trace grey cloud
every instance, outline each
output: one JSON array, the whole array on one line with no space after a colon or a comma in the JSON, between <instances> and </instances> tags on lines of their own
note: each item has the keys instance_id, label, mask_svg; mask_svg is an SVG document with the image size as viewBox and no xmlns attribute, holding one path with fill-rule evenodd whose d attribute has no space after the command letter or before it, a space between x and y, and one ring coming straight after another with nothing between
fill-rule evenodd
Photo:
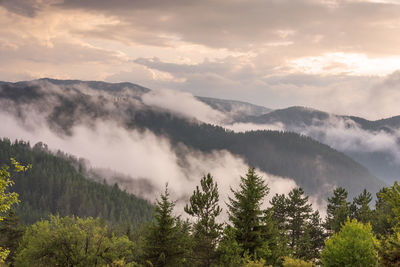
<instances>
[{"instance_id":1,"label":"grey cloud","mask_svg":"<svg viewBox=\"0 0 400 267\"><path fill-rule=\"evenodd\" d=\"M312 0L296 1L262 1L258 0L250 1L170 1L90 1L65 1L61 6L65 8L80 9L99 12L118 17L122 23L113 27L96 30L97 36L104 38L120 36L125 36L140 43L140 38L136 38L136 32L129 32L129 27L120 27L125 25L148 32L153 32L155 36L160 35L171 35L186 42L206 45L212 47L223 47L242 50L252 50L261 46L265 49L275 49L264 45L269 43L292 42L291 54L304 54L308 49L325 51L341 49L341 51L354 52L354 51L380 54L397 53L396 45L400 44L399 29L396 23L400 9L398 5L386 3L374 3L363 1L338 1L334 8L321 1ZM159 42L165 45L167 42ZM281 51L285 51L284 46Z\"/></svg>"},{"instance_id":2,"label":"grey cloud","mask_svg":"<svg viewBox=\"0 0 400 267\"><path fill-rule=\"evenodd\" d=\"M34 17L39 9L40 9L36 1L32 0L1 0L0 2L0 6L2 6L11 12L21 15L29 17Z\"/></svg>"},{"instance_id":3,"label":"grey cloud","mask_svg":"<svg viewBox=\"0 0 400 267\"><path fill-rule=\"evenodd\" d=\"M373 120L400 114L400 109L397 104L400 100L400 74L396 72L385 77L373 76L351 76L346 74L330 75L305 74L299 73L287 74L283 73L279 75L268 65L259 65L245 61L240 57L230 57L213 61L206 60L201 63L190 65L164 62L156 58L151 59L141 58L133 61L137 64L156 70L168 73L175 77L183 80L179 82L166 82L163 86L191 92L197 95L203 95L247 101L272 108L280 108L295 105L307 106L339 114L362 116Z\"/></svg>"},{"instance_id":4,"label":"grey cloud","mask_svg":"<svg viewBox=\"0 0 400 267\"><path fill-rule=\"evenodd\" d=\"M2 6L11 12L15 13L16 14L32 18L36 16L38 12L42 10L46 7L50 5L58 3L63 0L0 0L0 6Z\"/></svg>"}]
</instances>

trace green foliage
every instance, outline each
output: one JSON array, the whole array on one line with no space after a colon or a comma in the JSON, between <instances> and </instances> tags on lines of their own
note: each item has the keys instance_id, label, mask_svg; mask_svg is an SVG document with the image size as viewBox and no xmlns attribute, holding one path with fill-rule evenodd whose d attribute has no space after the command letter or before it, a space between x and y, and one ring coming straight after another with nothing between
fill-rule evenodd
<instances>
[{"instance_id":1,"label":"green foliage","mask_svg":"<svg viewBox=\"0 0 400 267\"><path fill-rule=\"evenodd\" d=\"M19 196L21 203L17 208L17 213L24 223L31 224L43 218L47 218L51 214L57 214L61 216L100 217L112 223L126 223L134 227L153 218L153 207L149 202L123 191L116 185L110 186L92 181L85 178L84 174L79 172L80 165L78 160L59 152L59 156L52 155L41 142L31 148L29 143L21 141L10 142L7 138L0 141L0 142L0 164L8 164L10 157L14 157L25 163L32 163L33 167L27 172L22 175L16 174L13 189Z\"/></svg>"},{"instance_id":2,"label":"green foliage","mask_svg":"<svg viewBox=\"0 0 400 267\"><path fill-rule=\"evenodd\" d=\"M9 264L13 264L16 253L25 231L25 227L20 224L18 216L16 216L15 209L11 208L8 212L7 215L0 224L0 246L7 248L10 252L5 260L5 262Z\"/></svg>"},{"instance_id":3,"label":"green foliage","mask_svg":"<svg viewBox=\"0 0 400 267\"><path fill-rule=\"evenodd\" d=\"M348 193L343 187L338 187L334 189L332 197L328 198L327 212L327 216L325 222L325 227L329 234L335 233L339 231L341 227L350 217L350 213L349 204L347 201Z\"/></svg>"},{"instance_id":4,"label":"green foliage","mask_svg":"<svg viewBox=\"0 0 400 267\"><path fill-rule=\"evenodd\" d=\"M312 262L308 262L300 259L297 259L289 257L284 257L283 266L284 267L312 267L313 265L313 263Z\"/></svg>"},{"instance_id":5,"label":"green foliage","mask_svg":"<svg viewBox=\"0 0 400 267\"><path fill-rule=\"evenodd\" d=\"M219 264L218 266L234 267L239 266L243 263L244 259L242 258L243 250L239 243L237 242L235 233L235 229L229 225L227 225L224 230L223 236L221 240L217 249L218 254L220 255Z\"/></svg>"},{"instance_id":6,"label":"green foliage","mask_svg":"<svg viewBox=\"0 0 400 267\"><path fill-rule=\"evenodd\" d=\"M100 266L109 265L121 259L131 259L133 244L126 236L116 236L110 228L98 219L89 218L83 219L72 217L67 217L51 216L50 220L43 220L34 224L28 228L24 236L15 261L15 266Z\"/></svg>"},{"instance_id":7,"label":"green foliage","mask_svg":"<svg viewBox=\"0 0 400 267\"><path fill-rule=\"evenodd\" d=\"M169 200L169 196L168 187L166 186L165 192L160 197L161 199L157 201L155 208L155 221L150 225L144 241L144 261L149 260L153 266L183 266L187 264L189 253L190 255L191 242L189 230L190 230L189 224L187 222L183 222L172 214L175 203Z\"/></svg>"},{"instance_id":8,"label":"green foliage","mask_svg":"<svg viewBox=\"0 0 400 267\"><path fill-rule=\"evenodd\" d=\"M8 191L9 189L14 183L10 176L10 172L8 172L9 166L2 166L0 169L0 222L4 220L5 215L9 210L13 204L15 204L19 202L17 193ZM28 170L32 165L26 166L22 165L13 158L11 158L11 162L14 167L14 171L18 173L19 172L24 172ZM0 247L0 263L4 261L7 257L9 253L9 249Z\"/></svg>"},{"instance_id":9,"label":"green foliage","mask_svg":"<svg viewBox=\"0 0 400 267\"><path fill-rule=\"evenodd\" d=\"M362 266L364 267L375 266L377 261L377 254L375 248L375 238L372 232L371 224L364 224L356 220L352 220L345 223L339 232L330 237L325 243L325 247L321 254L322 265L328 267L347 267Z\"/></svg>"},{"instance_id":10,"label":"green foliage","mask_svg":"<svg viewBox=\"0 0 400 267\"><path fill-rule=\"evenodd\" d=\"M304 228L304 232L299 241L299 246L296 252L297 257L301 259L308 260L312 260L318 262L320 252L324 246L324 243L326 236L319 213L319 211L315 211L315 212L311 214L309 220L305 224Z\"/></svg>"},{"instance_id":11,"label":"green foliage","mask_svg":"<svg viewBox=\"0 0 400 267\"><path fill-rule=\"evenodd\" d=\"M379 238L393 234L393 228L395 225L394 214L391 207L386 202L383 197L388 188L383 188L376 194L377 198L375 205L375 210L372 211L373 213L371 220L372 227L374 232L377 236Z\"/></svg>"},{"instance_id":12,"label":"green foliage","mask_svg":"<svg viewBox=\"0 0 400 267\"><path fill-rule=\"evenodd\" d=\"M308 196L304 196L304 191L300 188L295 188L290 191L288 197L286 201L287 217L287 229L289 237L289 246L291 249L293 254L297 257L306 256L302 255L306 251L305 247L310 245L309 242L310 242L305 235L307 230L307 223L310 218L312 210L311 204L308 201Z\"/></svg>"},{"instance_id":13,"label":"green foliage","mask_svg":"<svg viewBox=\"0 0 400 267\"><path fill-rule=\"evenodd\" d=\"M249 261L245 264L241 266L243 267L262 267L267 266L265 260L263 259L259 259L261 260L254 260L256 261L251 260L247 260ZM268 267L273 267L270 265L268 265Z\"/></svg>"},{"instance_id":14,"label":"green foliage","mask_svg":"<svg viewBox=\"0 0 400 267\"><path fill-rule=\"evenodd\" d=\"M196 218L193 227L193 236L195 243L193 258L199 261L200 266L209 266L217 261L218 255L216 252L217 243L219 240L223 226L223 224L216 222L216 219L220 214L222 210L218 204L219 198L218 188L211 175L209 173L201 179L201 191L197 185L196 189L190 199L190 205L186 205L184 209L186 213Z\"/></svg>"},{"instance_id":15,"label":"green foliage","mask_svg":"<svg viewBox=\"0 0 400 267\"><path fill-rule=\"evenodd\" d=\"M391 235L383 237L379 244L379 250L380 262L383 266L390 267L395 267L400 266L400 230L398 229Z\"/></svg>"},{"instance_id":16,"label":"green foliage","mask_svg":"<svg viewBox=\"0 0 400 267\"><path fill-rule=\"evenodd\" d=\"M265 211L261 209L262 201L269 191L269 189L262 178L256 174L254 168L249 168L246 177L241 177L240 189L236 191L232 190L233 198L229 197L229 202L228 206L229 212L229 219L232 223L234 227L237 242L242 246L243 250L252 256L265 245L265 241L263 239L264 230L263 223Z\"/></svg>"},{"instance_id":17,"label":"green foliage","mask_svg":"<svg viewBox=\"0 0 400 267\"><path fill-rule=\"evenodd\" d=\"M370 207L370 203L372 199L371 193L366 191L366 189L365 188L361 194L354 198L353 203L353 204L355 208L353 217L359 221L359 222L366 223L370 222L372 218L373 213Z\"/></svg>"},{"instance_id":18,"label":"green foliage","mask_svg":"<svg viewBox=\"0 0 400 267\"><path fill-rule=\"evenodd\" d=\"M388 218L390 223L391 223L396 226L400 226L400 186L397 181L395 181L393 186L390 187L380 193L381 198L382 198L391 210L392 212L392 216Z\"/></svg>"}]
</instances>

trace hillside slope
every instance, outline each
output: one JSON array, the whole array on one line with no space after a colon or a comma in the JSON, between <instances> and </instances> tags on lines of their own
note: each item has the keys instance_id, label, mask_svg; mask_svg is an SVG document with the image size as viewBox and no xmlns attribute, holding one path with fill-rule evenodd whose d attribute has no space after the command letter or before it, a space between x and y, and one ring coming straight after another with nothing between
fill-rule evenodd
<instances>
[{"instance_id":1,"label":"hillside slope","mask_svg":"<svg viewBox=\"0 0 400 267\"><path fill-rule=\"evenodd\" d=\"M369 173L367 169L345 155L321 143L295 133L288 133L269 131L263 131L243 133L235 133L220 127L193 120L167 110L143 104L138 94L128 94L116 101L113 93L119 88L121 84L107 84L102 94L98 94L96 88L90 89L90 83L82 82L57 81L48 80L39 82L14 84L10 83L1 86L0 95L1 110L14 114L23 120L29 115L25 110L33 110L45 119L51 129L61 135L73 135L72 128L77 125L88 125L97 120L115 120L127 129L136 129L140 131L149 130L159 136L167 137L176 149L179 149L179 144L183 144L189 148L207 152L218 150L227 150L244 158L248 164L257 167L266 172L280 176L292 178L310 194L319 194L321 198L325 198L327 192L331 191L333 186L342 186L348 189L351 196L358 195L363 188L376 193L384 184L378 179Z\"/></svg>"},{"instance_id":2,"label":"hillside slope","mask_svg":"<svg viewBox=\"0 0 400 267\"><path fill-rule=\"evenodd\" d=\"M33 223L52 214L60 214L61 216L74 215L81 217L100 217L110 222L115 223L129 224L135 226L152 218L153 206L148 202L138 198L119 189L117 185L111 186L86 179L83 175L82 168L75 159L59 152L59 156L52 155L43 144L38 143L32 148L29 143L21 141L12 142L8 139L1 139L0 144L0 166L9 165L11 156L23 164L32 164L32 169L24 173L13 174L15 185L12 186L11 190L18 193L21 202L17 207L18 214L25 223Z\"/></svg>"},{"instance_id":3,"label":"hillside slope","mask_svg":"<svg viewBox=\"0 0 400 267\"><path fill-rule=\"evenodd\" d=\"M251 116L239 119L237 122L246 123L253 123L257 125L277 125L283 130L295 132L309 136L321 142L329 145L351 157L369 169L369 171L389 184L400 178L400 116L377 120L373 121L358 117L332 114L325 112L313 109L301 107L290 107L285 109L275 110L263 115Z\"/></svg>"}]
</instances>

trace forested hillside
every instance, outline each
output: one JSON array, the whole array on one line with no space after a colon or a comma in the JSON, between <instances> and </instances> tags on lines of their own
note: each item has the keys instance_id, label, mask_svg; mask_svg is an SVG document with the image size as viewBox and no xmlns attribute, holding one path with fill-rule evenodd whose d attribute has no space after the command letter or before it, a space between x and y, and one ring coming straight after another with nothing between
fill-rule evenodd
<instances>
[{"instance_id":1,"label":"forested hillside","mask_svg":"<svg viewBox=\"0 0 400 267\"><path fill-rule=\"evenodd\" d=\"M249 168L246 174L240 177L240 184L232 188L227 203L228 218L222 219L219 187L210 172L201 178L183 209L175 207L176 201L170 196L168 184L155 203L154 220L132 230L126 228L126 221L121 221L116 225L105 224L102 218L80 218L73 216L51 216L26 227L22 226L11 207L17 200L11 181L20 179L24 175L29 176L29 168L11 159L11 169L19 173L18 178L11 177L5 167L1 168L0 181L3 185L0 189L0 203L7 213L0 213L0 260L15 266L157 266L261 267L265 266L269 267L356 266L370 267L379 266L397 266L399 262L399 225L400 213L398 207L400 186L396 183L390 187L382 188L377 197L375 209L371 208L372 194L366 190L351 200L344 188L338 187L329 193L326 217L321 219L320 211L314 210L308 196L304 192L302 188L294 188L287 194L277 194L273 195L267 208L263 204L273 188L269 187L263 178L257 174L254 168ZM177 215L183 212L191 219L187 220ZM44 148L40 145L37 149Z\"/></svg>"},{"instance_id":2,"label":"forested hillside","mask_svg":"<svg viewBox=\"0 0 400 267\"><path fill-rule=\"evenodd\" d=\"M365 187L372 192L377 192L384 184L369 173L367 169L342 153L310 138L291 132L265 131L252 131L244 133L235 133L218 126L207 124L197 124L189 123L184 119L169 114L149 111L137 111L130 116L130 121L126 124L130 127L138 127L142 129L150 129L156 133L169 136L173 143L177 144L181 142L188 146L205 151L211 151L215 149L226 149L235 154L243 156L251 165L273 174L292 178L310 194L320 191L327 184L333 184L347 188L352 196L358 194L361 187Z\"/></svg>"},{"instance_id":3,"label":"forested hillside","mask_svg":"<svg viewBox=\"0 0 400 267\"><path fill-rule=\"evenodd\" d=\"M58 134L72 135L73 127L81 125L89 127L98 120L111 120L119 123L123 129L144 131L149 130L159 136L166 137L173 145L174 149L179 149L178 144L184 144L187 148L208 152L219 150L227 150L233 154L243 157L247 164L272 174L291 178L308 193L312 194L317 193L322 195L333 186L342 186L346 188L351 196L357 195L362 187L372 192L376 192L385 184L369 173L367 169L342 153L312 139L295 133L287 133L272 131L263 131L240 133L235 133L218 126L200 122L166 109L145 104L142 100L142 96L148 89L132 84L110 84L99 82L41 80L32 82L8 83L1 85L0 98L1 108L25 122L30 115L29 110L33 110L37 115L42 117L51 130Z\"/></svg>"},{"instance_id":4,"label":"forested hillside","mask_svg":"<svg viewBox=\"0 0 400 267\"><path fill-rule=\"evenodd\" d=\"M373 174L390 184L399 179L400 167L399 161L400 147L400 138L399 134L400 124L400 116L395 116L390 118L375 120L368 120L363 118L352 116L332 114L314 109L302 107L290 107L283 109L275 110L267 114L244 117L237 120L237 122L250 124L248 128L265 126L263 128L269 128L268 125L282 129L282 130L295 132L309 136L344 153L363 165Z\"/></svg>"},{"instance_id":5,"label":"forested hillside","mask_svg":"<svg viewBox=\"0 0 400 267\"><path fill-rule=\"evenodd\" d=\"M9 165L11 156L24 165L32 164L32 168L23 174L17 173L14 180L15 184L11 189L18 194L21 202L17 207L17 212L24 223L32 223L53 214L58 214L62 216L75 215L81 217L100 217L111 223L124 223L135 226L151 219L153 215L153 206L147 201L138 198L119 189L117 185L111 186L86 179L79 170L79 166L75 166L71 164L74 160L53 155L47 150L45 145L39 144L31 147L29 143L21 141L12 142L8 139L1 139L0 144L0 166Z\"/></svg>"}]
</instances>

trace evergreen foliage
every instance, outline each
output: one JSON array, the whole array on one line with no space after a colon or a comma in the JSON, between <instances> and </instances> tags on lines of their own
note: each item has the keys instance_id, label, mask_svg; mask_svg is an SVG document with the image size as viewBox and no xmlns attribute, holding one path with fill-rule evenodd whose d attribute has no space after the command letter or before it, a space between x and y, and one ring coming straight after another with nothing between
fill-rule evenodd
<instances>
[{"instance_id":1,"label":"evergreen foliage","mask_svg":"<svg viewBox=\"0 0 400 267\"><path fill-rule=\"evenodd\" d=\"M94 122L98 119L106 119L120 121L126 127L130 129L149 130L156 134L168 137L173 145L182 143L191 148L208 152L225 149L236 155L244 157L249 164L269 173L280 176L293 178L308 194L322 189L326 184L342 186L347 188L351 197L355 196L361 186L366 187L371 192L377 192L384 184L368 172L368 170L352 159L341 153L308 137L289 132L267 131L254 131L242 133L235 133L215 125L199 123L194 123L181 116L177 116L165 110L155 109L145 105L136 104L141 101L140 95L151 90L136 85L123 83L113 84L98 82L68 81L45 79L35 84L27 82L1 84L0 99L9 102L17 111L15 116L23 116L24 105L28 104L37 111L44 110L43 116L51 129L56 129L68 135L72 134L72 128L83 122ZM114 101L115 93L119 93L128 88L132 94L127 101ZM95 94L91 95L81 89L82 83L111 97L106 97ZM61 88L57 92L48 90L40 84L52 84ZM45 109L44 104L49 97L56 100ZM131 96L135 101L129 101Z\"/></svg>"},{"instance_id":2,"label":"evergreen foliage","mask_svg":"<svg viewBox=\"0 0 400 267\"><path fill-rule=\"evenodd\" d=\"M327 213L325 223L325 227L329 234L335 233L339 231L341 227L350 217L350 212L349 203L347 202L348 192L342 187L336 187L333 192L333 196L328 198Z\"/></svg>"},{"instance_id":3,"label":"evergreen foliage","mask_svg":"<svg viewBox=\"0 0 400 267\"><path fill-rule=\"evenodd\" d=\"M217 251L220 257L217 266L222 267L234 267L242 265L244 263L243 254L243 250L241 246L236 239L235 229L231 225L227 225L224 230L223 235L219 244Z\"/></svg>"},{"instance_id":4,"label":"evergreen foliage","mask_svg":"<svg viewBox=\"0 0 400 267\"><path fill-rule=\"evenodd\" d=\"M6 214L10 209L13 205L19 202L18 194L14 192L10 192L9 189L14 183L10 176L10 172L8 170L9 168L6 164L5 166L1 166L0 171L0 222L3 221ZM11 158L11 162L13 166L16 173L20 172L24 172L28 170L31 166L23 166L13 158ZM4 262L4 261L8 256L10 252L8 248L4 248L0 246L0 263Z\"/></svg>"},{"instance_id":5,"label":"evergreen foliage","mask_svg":"<svg viewBox=\"0 0 400 267\"><path fill-rule=\"evenodd\" d=\"M190 253L191 243L189 232L190 228L187 222L183 222L172 214L175 203L170 200L169 197L168 187L166 186L165 192L160 197L155 206L155 217L154 222L150 225L145 238L144 251L144 256L145 260L149 260L153 266L158 266L162 267L167 266L183 266L188 264L188 258Z\"/></svg>"},{"instance_id":6,"label":"evergreen foliage","mask_svg":"<svg viewBox=\"0 0 400 267\"><path fill-rule=\"evenodd\" d=\"M5 260L5 263L13 266L15 255L23 236L25 232L25 227L21 224L17 215L14 208L10 208L7 215L0 224L0 246L6 248L10 252Z\"/></svg>"},{"instance_id":7,"label":"evergreen foliage","mask_svg":"<svg viewBox=\"0 0 400 267\"><path fill-rule=\"evenodd\" d=\"M354 215L353 217L357 219L359 222L366 223L371 221L372 217L372 211L370 207L370 202L371 204L372 198L371 193L364 189L362 193L358 196L354 198L353 203L353 204L355 208Z\"/></svg>"},{"instance_id":8,"label":"evergreen foliage","mask_svg":"<svg viewBox=\"0 0 400 267\"><path fill-rule=\"evenodd\" d=\"M384 186L377 194L377 199L375 205L375 210L371 211L373 212L371 222L374 232L377 236L379 238L393 234L393 229L395 225L394 214L391 208L384 198L385 194L389 189Z\"/></svg>"},{"instance_id":9,"label":"evergreen foliage","mask_svg":"<svg viewBox=\"0 0 400 267\"><path fill-rule=\"evenodd\" d=\"M289 246L294 256L299 257L305 249L303 247L307 244L304 244L305 240L304 241L302 237L306 234L306 226L307 222L310 218L312 210L311 204L308 201L308 196L304 196L304 191L300 188L295 188L289 192L287 200L287 229L289 237Z\"/></svg>"},{"instance_id":10,"label":"evergreen foliage","mask_svg":"<svg viewBox=\"0 0 400 267\"><path fill-rule=\"evenodd\" d=\"M4 138L0 143L0 166L9 164L9 158L13 157L26 164L32 163L32 169L24 173L15 175L13 190L19 196L21 203L17 208L17 213L23 222L29 224L33 223L52 214L63 216L75 215L81 217L100 217L112 223L126 222L135 227L139 224L152 218L153 206L146 201L120 190L117 185L110 186L85 179L84 175L72 164L79 162L73 158L58 157L50 153L43 144L38 144L31 148L29 143L18 141L13 142Z\"/></svg>"},{"instance_id":11,"label":"evergreen foliage","mask_svg":"<svg viewBox=\"0 0 400 267\"><path fill-rule=\"evenodd\" d=\"M215 183L211 174L207 174L200 180L201 190L198 185L190 198L189 205L186 205L184 209L186 213L196 218L193 227L193 237L195 241L194 253L193 258L198 260L200 266L211 266L211 264L216 262L218 255L216 249L223 227L223 223L217 223L216 219L220 214L222 210L219 205L219 196L217 183Z\"/></svg>"},{"instance_id":12,"label":"evergreen foliage","mask_svg":"<svg viewBox=\"0 0 400 267\"><path fill-rule=\"evenodd\" d=\"M241 182L237 191L231 190L233 194L233 198L229 197L229 202L228 206L229 212L229 219L234 227L237 242L240 244L246 254L247 253L253 257L256 253L261 251L265 242L263 239L264 221L264 215L265 211L261 209L262 202L264 198L268 193L269 189L262 178L256 174L254 168L249 168L249 169L245 177L241 177Z\"/></svg>"}]
</instances>

